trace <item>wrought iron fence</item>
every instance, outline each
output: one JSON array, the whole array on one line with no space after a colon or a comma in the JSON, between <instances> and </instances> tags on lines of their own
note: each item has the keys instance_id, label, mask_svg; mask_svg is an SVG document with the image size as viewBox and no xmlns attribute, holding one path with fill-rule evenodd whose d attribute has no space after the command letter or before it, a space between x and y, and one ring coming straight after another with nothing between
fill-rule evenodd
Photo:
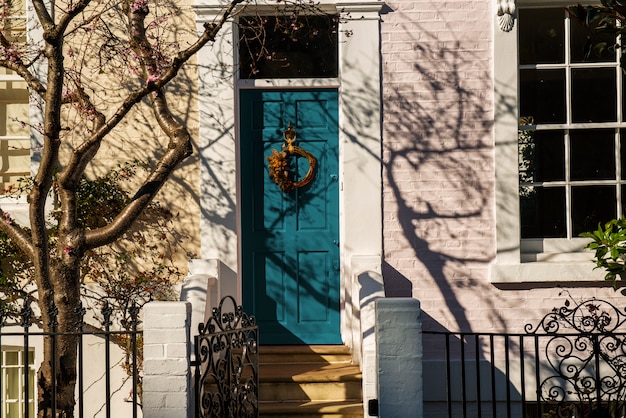
<instances>
[{"instance_id":1,"label":"wrought iron fence","mask_svg":"<svg viewBox=\"0 0 626 418\"><path fill-rule=\"evenodd\" d=\"M75 308L77 321L73 326L73 332L58 332L57 309L53 306L48 312L50 331L45 333L39 325L39 319L29 304L25 304L16 315L9 316L0 310L0 345L3 351L0 361L0 393L2 401L3 416L9 408L9 402L17 417L34 418L37 414L35 391L36 384L34 357L41 357L43 353L37 353L38 347L42 350L44 339L50 339L52 349L51 358L58 358L56 341L61 336L76 336L78 343L77 378L75 416L82 418L86 413L87 406L84 399L85 390L98 384L98 389L105 385L97 398L92 397L90 407L107 418L120 413L113 408L113 395L129 382L131 388L127 397L120 396L124 403L131 403L132 417L136 418L140 415L141 395L142 331L138 329L139 323L139 308L133 304L128 310L127 316L121 319L123 329L113 328L115 314L110 305L105 302L100 309L92 309L89 313L99 318L97 327L84 321L88 311L81 304ZM19 365L4 363L5 351L9 350L19 350L21 360ZM97 355L100 375L94 376L88 381L85 374L94 367L94 360ZM55 395L50 395L47 401L54 417L58 414ZM112 382L112 374L116 367L121 369L122 381ZM122 351L121 359L112 359L112 349L117 345ZM86 344L86 338L95 337L100 343L96 349L92 343ZM50 382L52 394L56 393L56 378ZM11 381L10 377L18 376L20 384ZM53 367L53 375L64 372ZM103 355L105 364L100 364L100 360ZM14 399L8 399L17 393L18 396Z\"/></svg>"},{"instance_id":2,"label":"wrought iron fence","mask_svg":"<svg viewBox=\"0 0 626 418\"><path fill-rule=\"evenodd\" d=\"M211 317L203 324L199 325L199 334L194 338L195 358L196 416L204 418L247 418L258 417L258 327L254 318L247 315L231 296L226 296L220 302L218 307L213 308Z\"/></svg>"},{"instance_id":3,"label":"wrought iron fence","mask_svg":"<svg viewBox=\"0 0 626 418\"><path fill-rule=\"evenodd\" d=\"M426 416L469 417L571 418L618 418L626 416L626 312L603 300L591 299L575 304L566 302L564 306L551 310L537 325L527 324L523 332L510 334L476 333L424 332L424 345L428 351L424 365L424 399L426 409L430 405L439 411L435 416L426 412ZM442 353L441 361L435 360L437 353ZM445 364L445 377L441 366L442 360Z\"/></svg>"}]
</instances>

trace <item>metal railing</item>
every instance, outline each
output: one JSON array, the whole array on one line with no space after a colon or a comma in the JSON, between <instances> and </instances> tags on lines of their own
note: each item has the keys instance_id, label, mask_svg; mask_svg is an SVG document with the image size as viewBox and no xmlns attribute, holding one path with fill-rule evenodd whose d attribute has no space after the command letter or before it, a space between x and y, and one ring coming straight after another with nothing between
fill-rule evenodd
<instances>
[{"instance_id":1,"label":"metal railing","mask_svg":"<svg viewBox=\"0 0 626 418\"><path fill-rule=\"evenodd\" d=\"M92 397L90 402L97 402L98 408L109 418L113 415L112 395L128 380L131 384L131 393L123 401L132 404L132 418L140 415L141 372L140 367L142 355L141 345L142 331L138 329L140 321L138 318L139 310L135 305L129 308L128 317L124 319L124 330L112 328L114 314L113 309L105 302L99 311L89 312L101 318L97 327L84 321L88 311L81 305L76 307L75 312L78 319L73 332L58 332L57 311L54 307L48 311L51 332L44 332L38 325L36 315L29 304L24 305L16 318L6 316L0 311L0 346L3 350L9 347L18 348L22 353L23 358L21 370L22 382L33 382L20 385L20 402L21 416L25 418L34 418L37 414L35 393L36 379L32 379L32 357L43 358L41 353L37 353L37 347L41 347L44 339L51 339L52 358L58 358L56 340L61 336L76 336L78 343L77 378L76 389L77 397L74 415L81 418L85 415L86 406L83 395L87 389L92 387L97 383L99 388L104 387L97 399ZM0 363L0 394L6 394L9 382L5 374L5 364ZM56 379L52 379L50 386L52 393L49 397L53 416L56 416ZM103 370L98 369L98 376L91 376L87 381L86 374L94 365L94 357L98 359L98 366L103 366ZM124 383L112 382L112 375L115 368L120 368ZM112 357L112 351L115 346L120 347L123 357L116 362ZM86 344L85 339L94 336L100 343L96 349L93 344ZM104 353L95 352L100 346ZM102 355L104 359L104 365L99 363ZM59 372L53 368L53 375ZM35 405L32 409L33 398ZM2 405L3 412L6 405Z\"/></svg>"},{"instance_id":2,"label":"metal railing","mask_svg":"<svg viewBox=\"0 0 626 418\"><path fill-rule=\"evenodd\" d=\"M584 417L613 418L626 416L626 332L624 311L603 300L590 299L572 306L568 303L551 311L537 325L527 324L523 332L506 334L488 333L423 332L424 344L426 348L424 367L425 407L430 403L441 411L445 403L445 411L436 416L463 417L580 418Z\"/></svg>"},{"instance_id":3,"label":"metal railing","mask_svg":"<svg viewBox=\"0 0 626 418\"><path fill-rule=\"evenodd\" d=\"M249 317L231 296L225 296L212 311L212 316L203 324L199 325L199 335L194 337L195 355L195 382L196 416L204 418L249 418L258 417L258 328L254 317Z\"/></svg>"}]
</instances>

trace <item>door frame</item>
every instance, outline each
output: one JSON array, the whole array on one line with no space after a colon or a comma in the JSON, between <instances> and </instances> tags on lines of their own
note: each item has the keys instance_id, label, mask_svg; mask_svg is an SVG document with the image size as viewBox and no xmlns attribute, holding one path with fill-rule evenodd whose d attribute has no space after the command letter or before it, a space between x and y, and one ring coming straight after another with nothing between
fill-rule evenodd
<instances>
[{"instance_id":1,"label":"door frame","mask_svg":"<svg viewBox=\"0 0 626 418\"><path fill-rule=\"evenodd\" d=\"M360 306L357 276L364 271L382 272L382 162L380 44L380 13L383 3L376 1L348 1L339 3L327 1L322 5L331 13L342 13L339 41L339 77L335 79L237 80L235 70L223 77L215 77L212 68L234 68L235 58L232 45L236 38L234 25L226 27L213 46L202 49L198 54L199 158L201 184L198 198L200 202L200 260L217 260L235 273L241 271L240 215L239 140L239 93L240 89L271 88L337 88L339 92L339 166L340 188L339 194L340 272L340 303L342 340L349 346L356 345L362 331L356 316ZM217 0L201 0L195 7L198 29L218 15L222 7ZM241 278L237 277L235 286L237 299L241 302Z\"/></svg>"}]
</instances>

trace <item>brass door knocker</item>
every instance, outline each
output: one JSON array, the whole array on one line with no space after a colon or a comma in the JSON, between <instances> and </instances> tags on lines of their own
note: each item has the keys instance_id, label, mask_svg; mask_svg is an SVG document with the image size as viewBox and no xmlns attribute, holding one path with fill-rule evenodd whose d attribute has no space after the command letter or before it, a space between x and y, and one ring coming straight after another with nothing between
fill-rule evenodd
<instances>
[{"instance_id":1,"label":"brass door knocker","mask_svg":"<svg viewBox=\"0 0 626 418\"><path fill-rule=\"evenodd\" d=\"M272 155L266 157L269 163L269 175L273 182L275 182L283 192L288 193L297 188L303 187L311 182L314 178L317 159L310 153L301 148L294 145L296 136L296 132L292 127L291 122L283 133L284 141L282 145L283 151L279 152L272 148ZM304 157L308 160L309 165L309 169L303 179L297 182L293 181L292 176L291 158L293 155Z\"/></svg>"}]
</instances>

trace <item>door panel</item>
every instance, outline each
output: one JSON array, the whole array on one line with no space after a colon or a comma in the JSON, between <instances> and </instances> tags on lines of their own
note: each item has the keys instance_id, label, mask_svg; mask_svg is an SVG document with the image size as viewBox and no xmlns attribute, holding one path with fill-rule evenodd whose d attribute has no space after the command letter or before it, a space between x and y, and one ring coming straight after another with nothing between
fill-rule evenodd
<instances>
[{"instance_id":1,"label":"door panel","mask_svg":"<svg viewBox=\"0 0 626 418\"><path fill-rule=\"evenodd\" d=\"M242 90L241 95L241 201L243 302L246 310L256 316L262 344L341 344L339 325L338 132L338 91L331 89L313 90ZM284 141L283 133L290 122L296 131L296 145L313 154L317 159L316 173L312 183L288 193L283 192L269 177L267 157L275 150L280 151ZM306 158L291 158L297 180L303 178L310 166Z\"/></svg>"}]
</instances>

